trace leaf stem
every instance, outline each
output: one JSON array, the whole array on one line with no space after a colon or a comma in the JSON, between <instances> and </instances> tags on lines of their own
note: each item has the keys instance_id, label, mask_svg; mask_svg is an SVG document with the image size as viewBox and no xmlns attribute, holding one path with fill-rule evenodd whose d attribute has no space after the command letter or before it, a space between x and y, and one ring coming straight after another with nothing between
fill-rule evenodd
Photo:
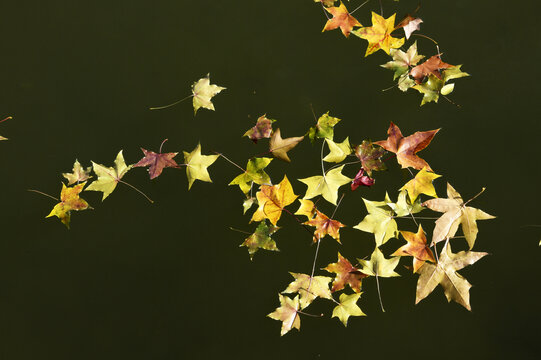
<instances>
[{"instance_id":1,"label":"leaf stem","mask_svg":"<svg viewBox=\"0 0 541 360\"><path fill-rule=\"evenodd\" d=\"M159 151L160 155L162 152L162 148L165 142L169 140L167 138L163 140L160 146Z\"/></svg>"},{"instance_id":2,"label":"leaf stem","mask_svg":"<svg viewBox=\"0 0 541 360\"><path fill-rule=\"evenodd\" d=\"M221 153L214 151L212 151L216 154L222 157L227 161L241 170L245 173L247 172L247 171L237 164L231 160Z\"/></svg>"},{"instance_id":3,"label":"leaf stem","mask_svg":"<svg viewBox=\"0 0 541 360\"><path fill-rule=\"evenodd\" d=\"M120 179L118 179L119 182L124 184L128 186L138 192L147 199L150 203L154 203L155 202L151 199L144 193L140 190L134 186Z\"/></svg>"},{"instance_id":4,"label":"leaf stem","mask_svg":"<svg viewBox=\"0 0 541 360\"><path fill-rule=\"evenodd\" d=\"M61 201L59 199L51 195L45 193L38 190L32 189L27 189L27 191L32 192L34 192L45 196L53 199L57 201Z\"/></svg>"},{"instance_id":5,"label":"leaf stem","mask_svg":"<svg viewBox=\"0 0 541 360\"><path fill-rule=\"evenodd\" d=\"M13 119L12 116L9 116L0 121L0 123L1 123L7 120Z\"/></svg>"},{"instance_id":6,"label":"leaf stem","mask_svg":"<svg viewBox=\"0 0 541 360\"><path fill-rule=\"evenodd\" d=\"M192 94L188 96L172 103L167 105L156 107L150 107L149 110L159 110L174 106L175 105L189 98L194 96L194 94Z\"/></svg>"},{"instance_id":7,"label":"leaf stem","mask_svg":"<svg viewBox=\"0 0 541 360\"><path fill-rule=\"evenodd\" d=\"M229 227L229 229L237 232L246 234L251 235L251 233L241 230L231 227Z\"/></svg>"},{"instance_id":8,"label":"leaf stem","mask_svg":"<svg viewBox=\"0 0 541 360\"><path fill-rule=\"evenodd\" d=\"M309 284L307 290L307 291L310 289L313 277L315 270L316 262L319 250L320 244L320 238L318 238L316 250L314 259L311 274Z\"/></svg>"},{"instance_id":9,"label":"leaf stem","mask_svg":"<svg viewBox=\"0 0 541 360\"><path fill-rule=\"evenodd\" d=\"M379 278L377 274L377 273L375 274L376 280L377 288L379 300L382 311L383 312L385 312L382 301L382 299L380 291Z\"/></svg>"},{"instance_id":10,"label":"leaf stem","mask_svg":"<svg viewBox=\"0 0 541 360\"><path fill-rule=\"evenodd\" d=\"M351 15L352 14L360 8L370 1L371 0L367 0L364 2L352 11L348 13ZM381 2L380 3L381 5Z\"/></svg>"}]
</instances>

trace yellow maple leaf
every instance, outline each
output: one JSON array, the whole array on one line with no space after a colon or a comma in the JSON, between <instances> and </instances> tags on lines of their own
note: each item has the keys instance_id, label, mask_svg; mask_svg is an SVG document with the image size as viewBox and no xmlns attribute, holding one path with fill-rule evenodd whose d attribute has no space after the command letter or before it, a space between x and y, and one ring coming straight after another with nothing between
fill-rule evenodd
<instances>
[{"instance_id":1,"label":"yellow maple leaf","mask_svg":"<svg viewBox=\"0 0 541 360\"><path fill-rule=\"evenodd\" d=\"M292 187L286 175L279 184L271 186L267 185L262 185L260 190L256 194L259 206L257 210L253 215L251 221L260 221L266 218L270 220L273 225L275 225L281 216L282 210L288 205L294 202L298 195L294 194Z\"/></svg>"},{"instance_id":2,"label":"yellow maple leaf","mask_svg":"<svg viewBox=\"0 0 541 360\"><path fill-rule=\"evenodd\" d=\"M394 23L396 14L394 14L390 17L386 19L374 12L372 12L372 27L365 27L352 31L353 34L368 41L369 43L365 55L366 57L380 49L384 50L388 54L390 54L390 49L398 48L404 44L404 38L395 38L390 35L395 29Z\"/></svg>"},{"instance_id":3,"label":"yellow maple leaf","mask_svg":"<svg viewBox=\"0 0 541 360\"><path fill-rule=\"evenodd\" d=\"M65 183L63 185L60 197L60 201L51 211L46 217L57 216L61 221L64 224L69 228L70 220L70 213L72 209L77 211L84 210L89 208L89 204L83 199L79 198L79 194L83 189L87 182L84 182L79 184L72 187L66 187Z\"/></svg>"}]
</instances>

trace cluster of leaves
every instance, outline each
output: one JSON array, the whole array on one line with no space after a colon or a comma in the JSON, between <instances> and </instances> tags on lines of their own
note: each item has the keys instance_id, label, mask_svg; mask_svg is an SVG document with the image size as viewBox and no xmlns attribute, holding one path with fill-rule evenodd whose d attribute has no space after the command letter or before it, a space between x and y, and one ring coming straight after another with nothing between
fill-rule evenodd
<instances>
[{"instance_id":1,"label":"cluster of leaves","mask_svg":"<svg viewBox=\"0 0 541 360\"><path fill-rule=\"evenodd\" d=\"M438 45L433 39L421 34L413 34L413 32L420 29L421 19L410 14L405 15L395 26L396 13L385 19L382 14L372 13L372 26L366 28L351 14L365 4L366 1L350 13L342 2L336 7L336 0L313 0L320 3L328 19L322 31L333 30L339 28L347 39L352 34L369 42L365 54L367 56L381 50L393 58L381 66L394 72L393 80L397 80L397 87L404 92L412 88L423 94L421 105L431 102L438 102L440 95L445 96L451 93L454 89L454 83L448 81L470 75L461 70L461 65L451 65L442 61ZM418 54L416 40L406 50L402 48L412 35L416 35L435 42L437 53L421 63L425 56ZM398 37L397 32L402 29L405 37Z\"/></svg>"},{"instance_id":2,"label":"cluster of leaves","mask_svg":"<svg viewBox=\"0 0 541 360\"><path fill-rule=\"evenodd\" d=\"M318 297L334 303L331 317L337 317L346 327L350 316L365 316L358 305L364 280L373 277L376 281L381 308L384 312L379 282L381 278L398 277L397 266L403 257L412 257L412 264L405 267L412 273L418 275L415 304L426 297L440 284L448 300L452 300L470 310L469 290L472 285L457 272L488 254L472 250L478 234L477 221L494 218L481 210L467 206L472 199L466 202L451 185L447 183L447 198L438 198L432 182L440 177L417 153L427 147L439 130L419 131L404 137L398 126L391 122L387 132L387 139L374 142L364 139L353 145L347 137L340 142L334 140L334 128L341 120L326 112L302 135L283 139L280 128L274 128L276 121L263 115L243 134L256 145L268 138L268 156L249 157L245 169L234 163L222 154L202 155L200 143L192 152L184 152L184 163L176 163L177 152L162 153L163 140L158 153L141 148L145 156L135 164L126 165L122 149L117 155L112 168L93 162L86 169L76 159L72 172L63 174L68 184L63 183L59 201L46 217L56 216L69 228L72 211L93 209L80 195L83 190L103 192L102 201L114 191L118 183L127 185L153 201L132 185L124 181L124 177L132 168L147 167L150 179L160 176L165 168L186 168L189 190L196 179L212 183L208 169L220 156L240 169L241 173L230 181L229 185L237 185L244 195L243 202L244 214L251 212L250 223L256 223L255 228L240 246L247 248L251 260L259 250L279 251L273 236L280 229L278 225L283 213L294 218L305 229L316 248L311 273L290 272L294 279L279 295L280 304L268 317L282 322L281 336L293 328L300 329L300 316ZM466 75L460 68L443 62L439 52L422 63L415 41L406 51L399 49L406 41L391 34L399 29L404 29L406 40L423 20L408 15L395 27L395 14L387 19L372 12L372 27L364 27L349 13L343 3L335 7L335 0L314 0L321 3L325 13L334 16L328 19L323 31L339 28L346 37L351 33L369 42L366 56L381 49L394 58L383 67L393 70L400 90L413 88L424 94L421 106L451 92L454 85L446 82ZM328 274L316 275L317 256L321 242L327 235L342 244L340 230L347 225L334 217L344 195L375 184L374 173L386 170L385 162L393 158L403 168L411 172L412 178L400 188L394 202L387 193L382 201L362 199L367 213L354 228L374 235L374 248L371 254L357 254L355 262L338 252L337 261L320 268ZM308 138L312 143L321 142L321 173L297 180L307 186L301 199L285 173L280 182L274 185L266 170L274 159L291 162L289 151ZM150 109L163 109L192 97L194 116L200 108L215 110L211 98L226 88L211 84L208 75L193 84L191 95L168 105ZM435 222L430 244L416 214L428 210L441 213ZM391 239L403 237L406 243L387 255L381 247ZM450 244L466 239L469 250L454 253ZM335 207L330 216L323 211L325 201ZM415 222L415 228L407 229L400 221ZM294 213L287 207L299 206ZM323 157L326 144L329 153ZM463 235L457 235L460 227Z\"/></svg>"},{"instance_id":3,"label":"cluster of leaves","mask_svg":"<svg viewBox=\"0 0 541 360\"><path fill-rule=\"evenodd\" d=\"M363 278L374 277L379 287L379 278L401 276L395 271L402 257L413 257L411 271L418 275L416 303L428 296L438 284L442 286L448 301L453 300L470 310L469 291L471 284L456 271L484 257L486 253L472 251L478 233L476 221L494 218L483 211L468 206L451 184L447 184L447 198L438 198L432 181L440 177L417 153L427 147L439 130L419 131L404 137L397 125L390 123L387 139L375 142L364 140L358 145L351 145L348 137L341 142L334 142L334 126L341 120L326 113L317 120L317 124L306 132L312 142L322 139L322 153L326 143L330 153L321 158L322 174L298 180L307 186L302 200L294 191L288 177L284 175L280 183L272 185L270 177L265 171L272 158L253 158L248 161L247 170L230 183L239 186L245 196L245 213L253 204L258 205L249 222L258 222L255 231L240 245L247 248L251 259L260 250L278 251L278 246L272 236L279 229L278 224L283 212L293 217L307 229L317 247L312 274L291 272L294 279L279 296L280 306L267 316L282 322L281 335L294 328L300 329L300 316L315 299L322 298L334 303L332 317L338 317L345 326L349 317L365 315L357 304L362 292ZM311 199L323 199L338 208L339 194L343 185L350 184L351 189L342 192L342 197L362 186L374 185L373 172L385 170L384 155L393 152L400 167L418 171L413 178L401 187L395 203L387 194L381 202L363 199L367 214L354 228L374 235L374 249L368 260L359 258L355 264L338 252L338 261L322 268L334 277L314 275L320 242L328 235L341 244L340 229L346 226L340 221L323 213ZM279 129L273 130L273 121L263 115L245 135L255 142L264 138L270 138L269 152L279 159L290 161L280 150L287 152L304 137L287 138L277 146L285 147L277 150L275 138L281 138ZM435 222L432 240L429 245L422 226L414 215L427 209L443 213ZM386 257L380 248L387 240L401 236L407 243ZM470 251L452 252L451 240L463 237L467 240ZM397 219L403 219L419 224L413 232L398 227ZM346 166L359 168L355 177L349 177L343 173ZM298 210L294 213L286 208L292 205L298 200ZM251 195L254 184L260 185L255 197ZM440 241L445 243L437 257L437 245ZM325 171L324 162L335 163ZM433 198L422 203L423 194ZM303 222L297 216L304 216L308 219ZM456 236L461 227L463 236ZM285 294L297 294L293 298ZM338 298L333 294L340 292Z\"/></svg>"}]
</instances>

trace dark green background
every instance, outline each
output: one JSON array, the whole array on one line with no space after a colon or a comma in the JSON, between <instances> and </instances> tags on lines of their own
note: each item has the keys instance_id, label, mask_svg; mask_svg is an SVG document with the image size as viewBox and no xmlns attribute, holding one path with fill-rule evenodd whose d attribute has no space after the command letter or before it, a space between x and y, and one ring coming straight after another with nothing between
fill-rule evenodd
<instances>
[{"instance_id":1,"label":"dark green background","mask_svg":"<svg viewBox=\"0 0 541 360\"><path fill-rule=\"evenodd\" d=\"M365 59L366 42L356 38L345 39L338 31L320 33L326 20L319 5L310 0L296 1L139 1L21 1L0 4L0 117L11 115L15 118L0 125L0 134L11 140L0 143L1 160L0 317L0 359L73 359L290 358L310 359L347 357L380 358L534 358L538 353L540 228L522 226L539 223L539 88L535 69L539 60L538 13L533 1L514 3L499 1L426 1L421 5L422 33L438 40L446 62L460 65L473 76L457 80L452 98L461 108L444 101L419 107L421 97L417 92L380 91L392 85L392 73L378 66L389 59L382 51ZM239 171L221 159L210 168L214 184L196 182L189 193L184 171L169 169L151 183L145 170L135 169L124 178L150 195L157 202L153 205L122 184L103 204L99 193L82 193L96 210L73 214L69 232L56 218L44 219L55 201L25 190L31 188L59 196L63 172L69 171L76 157L87 167L92 160L109 166L121 148L129 164L141 159L140 146L156 151L166 137L165 151L190 151L201 141L204 153L220 150L243 165L248 157L265 151L265 144L255 146L240 136L262 113L276 119L284 137L302 135L313 122L310 103L318 115L329 110L343 120L336 129L335 140L384 139L390 120L397 123L405 134L442 127L431 145L420 154L444 178L435 182L442 197L447 180L467 199L486 186L488 190L471 204L499 217L495 220L479 222L480 231L475 250L493 254L461 272L471 283L471 313L455 303L447 304L441 287L415 307L415 278L402 269L403 278L381 280L386 313L380 311L373 279L366 280L360 306L369 316L350 319L347 329L336 319L301 317L302 331L279 336L280 323L265 317L278 306L277 294L290 282L288 271L309 273L315 249L306 233L289 218L280 221L284 228L275 234L281 253L258 252L251 263L246 250L238 247L245 235L228 230L230 226L250 231L253 227L241 213L242 193L227 184ZM336 261L337 250L352 259L370 255L373 235L350 229L366 215L361 197L380 201L387 189L393 198L409 175L393 164L388 173L378 173L376 186L347 195L335 216L350 227L343 230L341 247L330 238L323 241L317 267ZM319 171L319 147L304 142L291 152L292 165L274 161L268 169L276 183L286 171L291 180L316 175ZM228 88L214 99L216 112L201 109L194 119L190 100L163 111L149 111L147 107L166 104L189 94L192 83L210 72L212 82ZM400 16L416 7L417 1L383 1L385 16L397 11ZM370 24L370 10L380 10L376 0L354 13L364 25ZM433 43L419 38L420 53L434 54ZM327 301L306 309L313 313L333 311ZM393 239L383 250L388 254L404 242ZM295 192L303 195L306 186L293 180ZM416 227L405 219L399 227L412 232ZM357 169L349 168L346 173L352 177Z\"/></svg>"}]
</instances>

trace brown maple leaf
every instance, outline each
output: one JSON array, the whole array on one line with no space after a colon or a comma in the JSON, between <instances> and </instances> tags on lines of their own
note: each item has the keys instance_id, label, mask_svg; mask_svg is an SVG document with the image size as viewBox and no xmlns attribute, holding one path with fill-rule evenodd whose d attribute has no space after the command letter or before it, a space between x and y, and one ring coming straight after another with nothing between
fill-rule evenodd
<instances>
[{"instance_id":1,"label":"brown maple leaf","mask_svg":"<svg viewBox=\"0 0 541 360\"><path fill-rule=\"evenodd\" d=\"M334 16L333 18L328 20L323 29L322 32L335 29L339 27L346 38L348 37L354 26L363 26L357 19L350 15L345 5L341 2L339 7L329 7L324 9Z\"/></svg>"},{"instance_id":2,"label":"brown maple leaf","mask_svg":"<svg viewBox=\"0 0 541 360\"><path fill-rule=\"evenodd\" d=\"M441 70L454 67L454 65L451 65L442 61L441 60L441 54L438 54L431 57L423 63L420 64L414 67L410 70L409 75L414 78L417 84L421 84L425 79L427 77L432 74L441 80L442 78Z\"/></svg>"},{"instance_id":3,"label":"brown maple leaf","mask_svg":"<svg viewBox=\"0 0 541 360\"><path fill-rule=\"evenodd\" d=\"M336 273L336 276L333 282L332 286L331 291L334 292L344 289L345 285L349 285L356 293L361 293L361 283L362 279L368 276L360 271L357 267L353 266L350 262L339 253L338 254L338 260L336 263L332 263L328 265L323 269L331 273Z\"/></svg>"},{"instance_id":4,"label":"brown maple leaf","mask_svg":"<svg viewBox=\"0 0 541 360\"><path fill-rule=\"evenodd\" d=\"M324 214L317 210L316 211L316 216L303 224L316 227L314 232L314 236L313 241L316 242L322 238L327 234L334 238L340 244L340 236L339 232L340 228L345 227L345 225L336 220L332 220Z\"/></svg>"},{"instance_id":5,"label":"brown maple leaf","mask_svg":"<svg viewBox=\"0 0 541 360\"><path fill-rule=\"evenodd\" d=\"M428 146L434 136L440 129L422 132L418 131L411 135L404 138L399 128L392 121L387 132L388 136L387 140L374 142L374 144L381 146L388 151L395 153L398 163L404 168L411 167L420 171L425 166L430 172L432 170L426 161L422 159L415 154Z\"/></svg>"},{"instance_id":6,"label":"brown maple leaf","mask_svg":"<svg viewBox=\"0 0 541 360\"><path fill-rule=\"evenodd\" d=\"M137 163L132 166L135 167L142 167L149 166L148 171L151 179L158 177L162 172L165 167L180 167L173 158L178 154L177 152L171 153L161 153L161 148L163 144L168 139L165 139L160 147L160 152L158 153L141 148L145 156Z\"/></svg>"},{"instance_id":7,"label":"brown maple leaf","mask_svg":"<svg viewBox=\"0 0 541 360\"><path fill-rule=\"evenodd\" d=\"M436 262L433 253L427 245L427 240L424 232L421 225L420 225L417 233L410 232L406 231L399 231L408 243L404 245L394 252L391 256L413 256L413 272L417 272L418 269L427 261Z\"/></svg>"},{"instance_id":8,"label":"brown maple leaf","mask_svg":"<svg viewBox=\"0 0 541 360\"><path fill-rule=\"evenodd\" d=\"M270 138L272 131L272 123L276 120L268 119L265 115L260 116L257 120L256 125L249 129L243 136L246 136L256 144L259 139L266 138Z\"/></svg>"},{"instance_id":9,"label":"brown maple leaf","mask_svg":"<svg viewBox=\"0 0 541 360\"><path fill-rule=\"evenodd\" d=\"M301 141L304 139L304 136L298 137L294 137L282 139L279 127L272 135L269 144L269 151L276 157L287 162L291 161L286 153L293 148Z\"/></svg>"}]
</instances>

